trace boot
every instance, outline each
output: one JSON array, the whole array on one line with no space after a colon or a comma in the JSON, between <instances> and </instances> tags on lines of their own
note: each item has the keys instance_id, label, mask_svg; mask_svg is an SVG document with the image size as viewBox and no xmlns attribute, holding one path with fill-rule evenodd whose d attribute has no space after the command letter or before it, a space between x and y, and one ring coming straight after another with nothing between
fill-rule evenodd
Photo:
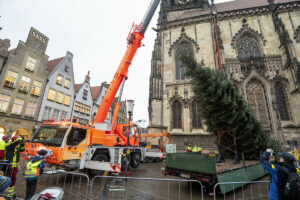
<instances>
[{"instance_id":1,"label":"boot","mask_svg":"<svg viewBox=\"0 0 300 200\"><path fill-rule=\"evenodd\" d=\"M15 190L15 186L11 187L8 188L8 192L7 196L11 198L15 198L16 196Z\"/></svg>"}]
</instances>

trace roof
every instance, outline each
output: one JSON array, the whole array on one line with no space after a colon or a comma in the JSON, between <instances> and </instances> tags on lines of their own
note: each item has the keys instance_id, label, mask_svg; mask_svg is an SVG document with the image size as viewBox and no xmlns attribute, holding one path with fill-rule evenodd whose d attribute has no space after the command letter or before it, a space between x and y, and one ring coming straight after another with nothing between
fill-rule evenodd
<instances>
[{"instance_id":1,"label":"roof","mask_svg":"<svg viewBox=\"0 0 300 200\"><path fill-rule=\"evenodd\" d=\"M47 68L47 69L49 72L50 73L54 70L59 63L64 59L64 57L60 57L62 58L59 58L48 61Z\"/></svg>"},{"instance_id":2,"label":"roof","mask_svg":"<svg viewBox=\"0 0 300 200\"><path fill-rule=\"evenodd\" d=\"M16 48L12 49L7 52L14 54L16 53Z\"/></svg>"},{"instance_id":3,"label":"roof","mask_svg":"<svg viewBox=\"0 0 300 200\"><path fill-rule=\"evenodd\" d=\"M233 0L235 1L230 1L221 3L217 3L216 5L218 13L230 11L245 9L252 8L260 7L269 5L268 0ZM203 10L199 8L199 9L188 10L184 12L177 18L175 20L183 19L187 18L194 17L202 15L210 14L210 10ZM276 5L278 2L279 4L291 2L297 2L300 0L275 0Z\"/></svg>"},{"instance_id":4,"label":"roof","mask_svg":"<svg viewBox=\"0 0 300 200\"><path fill-rule=\"evenodd\" d=\"M84 84L82 83L78 84L75 84L75 92L77 93L82 86Z\"/></svg>"},{"instance_id":5,"label":"roof","mask_svg":"<svg viewBox=\"0 0 300 200\"><path fill-rule=\"evenodd\" d=\"M91 88L91 92L93 100L97 100L97 98L100 94L102 87L103 86L92 86Z\"/></svg>"}]
</instances>

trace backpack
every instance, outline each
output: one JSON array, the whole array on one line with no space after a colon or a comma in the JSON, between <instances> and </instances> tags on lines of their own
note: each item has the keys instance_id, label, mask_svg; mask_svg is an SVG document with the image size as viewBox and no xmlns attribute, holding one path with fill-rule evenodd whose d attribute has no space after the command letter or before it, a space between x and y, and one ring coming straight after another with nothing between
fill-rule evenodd
<instances>
[{"instance_id":1,"label":"backpack","mask_svg":"<svg viewBox=\"0 0 300 200\"><path fill-rule=\"evenodd\" d=\"M282 167L283 171L287 174L288 174L288 179L284 189L284 195L285 199L294 200L299 200L300 198L300 176L297 175L296 172L290 172L286 167Z\"/></svg>"}]
</instances>

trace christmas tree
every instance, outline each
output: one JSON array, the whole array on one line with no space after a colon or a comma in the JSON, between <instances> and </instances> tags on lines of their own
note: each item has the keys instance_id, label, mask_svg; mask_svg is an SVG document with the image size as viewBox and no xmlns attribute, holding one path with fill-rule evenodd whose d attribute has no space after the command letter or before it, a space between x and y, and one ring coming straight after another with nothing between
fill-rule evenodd
<instances>
[{"instance_id":1,"label":"christmas tree","mask_svg":"<svg viewBox=\"0 0 300 200\"><path fill-rule=\"evenodd\" d=\"M216 134L218 131L229 130L236 136L238 154L244 153L246 159L256 159L259 157L259 153L265 150L268 144L268 140L260 123L256 118L252 110L245 101L243 97L239 93L235 87L234 83L229 79L226 73L206 67L203 60L199 63L194 59L192 54L185 52L181 52L180 59L183 65L187 67L186 75L191 77L192 88L194 93L194 97L198 104L199 110L198 110L200 117L204 119L209 132ZM233 139L228 135L224 135L222 138L222 144L232 144Z\"/></svg>"}]
</instances>

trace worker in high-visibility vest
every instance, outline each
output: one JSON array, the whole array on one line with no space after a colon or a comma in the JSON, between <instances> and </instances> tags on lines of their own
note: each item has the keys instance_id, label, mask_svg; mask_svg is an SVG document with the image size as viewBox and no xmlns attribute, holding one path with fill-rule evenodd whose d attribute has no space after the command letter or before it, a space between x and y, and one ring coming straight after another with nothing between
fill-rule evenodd
<instances>
[{"instance_id":1,"label":"worker in high-visibility vest","mask_svg":"<svg viewBox=\"0 0 300 200\"><path fill-rule=\"evenodd\" d=\"M199 147L198 146L194 146L192 150L192 152L199 152Z\"/></svg>"},{"instance_id":2,"label":"worker in high-visibility vest","mask_svg":"<svg viewBox=\"0 0 300 200\"><path fill-rule=\"evenodd\" d=\"M37 185L38 181L38 177L42 174L42 171L46 164L45 157L46 156L48 152L45 150L40 150L38 153L38 155L34 156L28 163L26 167L25 177L26 179L26 196L25 200L29 200L33 197L36 190Z\"/></svg>"},{"instance_id":3,"label":"worker in high-visibility vest","mask_svg":"<svg viewBox=\"0 0 300 200\"><path fill-rule=\"evenodd\" d=\"M10 166L9 165L7 176L11 178L12 182L8 190L8 196L10 197L14 197L15 195L15 187L16 179L18 171L18 164L20 155L20 151L21 152L25 150L25 145L22 138L19 136L14 136L13 138L12 136L11 142L7 144L5 150L6 158L9 162Z\"/></svg>"},{"instance_id":4,"label":"worker in high-visibility vest","mask_svg":"<svg viewBox=\"0 0 300 200\"><path fill-rule=\"evenodd\" d=\"M198 147L198 151L201 155L202 153L202 146L201 148L199 143Z\"/></svg>"},{"instance_id":5,"label":"worker in high-visibility vest","mask_svg":"<svg viewBox=\"0 0 300 200\"><path fill-rule=\"evenodd\" d=\"M192 149L191 144L188 144L187 149L186 147L186 152L192 152L193 147Z\"/></svg>"}]
</instances>

